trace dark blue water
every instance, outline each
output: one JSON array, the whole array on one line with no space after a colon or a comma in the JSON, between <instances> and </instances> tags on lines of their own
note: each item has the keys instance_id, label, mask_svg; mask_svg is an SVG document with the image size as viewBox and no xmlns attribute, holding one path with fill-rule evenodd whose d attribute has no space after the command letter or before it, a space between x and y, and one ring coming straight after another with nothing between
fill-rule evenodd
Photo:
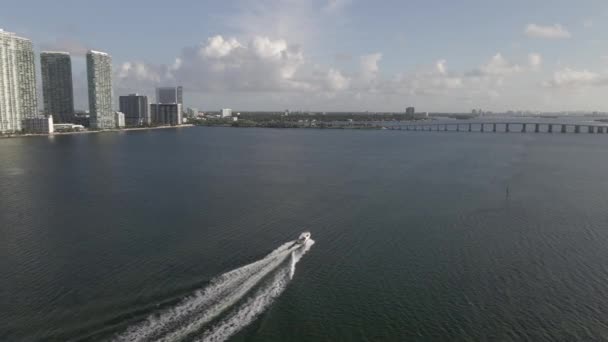
<instances>
[{"instance_id":1,"label":"dark blue water","mask_svg":"<svg viewBox=\"0 0 608 342\"><path fill-rule=\"evenodd\" d=\"M0 140L0 317L0 340L92 340L116 338L148 317L170 310L218 275L256 261L309 228L316 243L299 262L292 278L277 298L231 339L238 341L536 340L608 340L608 243L608 135L570 134L467 134L426 132L204 128L6 139ZM200 339L212 326L257 297L251 292L229 310L184 339ZM261 291L272 279L266 278L252 291Z\"/></svg>"}]
</instances>

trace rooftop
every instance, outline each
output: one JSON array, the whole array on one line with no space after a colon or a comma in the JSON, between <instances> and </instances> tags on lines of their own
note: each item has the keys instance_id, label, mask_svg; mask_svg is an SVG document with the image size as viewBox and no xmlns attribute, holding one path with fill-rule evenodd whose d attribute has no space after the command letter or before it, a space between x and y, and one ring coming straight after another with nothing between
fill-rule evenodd
<instances>
[{"instance_id":1,"label":"rooftop","mask_svg":"<svg viewBox=\"0 0 608 342\"><path fill-rule=\"evenodd\" d=\"M6 30L0 28L0 34L5 35L11 36L12 38L17 39L28 41L30 41L30 39L22 37L15 35L17 34L13 32L5 31Z\"/></svg>"},{"instance_id":2,"label":"rooftop","mask_svg":"<svg viewBox=\"0 0 608 342\"><path fill-rule=\"evenodd\" d=\"M94 54L104 55L109 56L107 53L99 51L93 50L89 50L89 53Z\"/></svg>"},{"instance_id":3,"label":"rooftop","mask_svg":"<svg viewBox=\"0 0 608 342\"><path fill-rule=\"evenodd\" d=\"M41 54L57 54L66 55L70 55L70 53L69 52L59 51L42 51Z\"/></svg>"}]
</instances>

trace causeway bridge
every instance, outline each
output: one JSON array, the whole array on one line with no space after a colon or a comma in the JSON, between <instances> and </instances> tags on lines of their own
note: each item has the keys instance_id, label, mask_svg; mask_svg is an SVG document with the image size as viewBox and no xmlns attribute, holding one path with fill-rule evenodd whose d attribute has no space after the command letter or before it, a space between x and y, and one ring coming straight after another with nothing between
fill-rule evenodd
<instances>
[{"instance_id":1,"label":"causeway bridge","mask_svg":"<svg viewBox=\"0 0 608 342\"><path fill-rule=\"evenodd\" d=\"M521 121L509 122L502 121L500 122L454 122L444 123L423 123L401 124L382 127L389 130L420 131L453 132L479 132L502 133L516 132L527 133L608 133L608 124L578 123L574 122L564 123L530 122Z\"/></svg>"}]
</instances>

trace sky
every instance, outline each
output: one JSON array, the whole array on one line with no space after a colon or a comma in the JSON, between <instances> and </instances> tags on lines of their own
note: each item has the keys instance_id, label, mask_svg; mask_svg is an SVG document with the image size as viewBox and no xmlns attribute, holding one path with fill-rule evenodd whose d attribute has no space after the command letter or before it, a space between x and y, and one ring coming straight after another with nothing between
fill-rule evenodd
<instances>
[{"instance_id":1,"label":"sky","mask_svg":"<svg viewBox=\"0 0 608 342\"><path fill-rule=\"evenodd\" d=\"M552 111L608 111L608 100L604 94L608 89L608 3L604 0L452 0L238 0L208 1L193 0L145 1L1 0L0 28L31 39L37 51L50 50L69 51L72 55L76 106L84 110L87 105L86 74L84 58L87 49L102 50L112 55L114 97L135 92L154 96L155 86L183 85L185 104L205 111L229 107L237 110L402 111L411 105L419 111L442 112L468 112L474 109L497 111L516 110Z\"/></svg>"}]
</instances>

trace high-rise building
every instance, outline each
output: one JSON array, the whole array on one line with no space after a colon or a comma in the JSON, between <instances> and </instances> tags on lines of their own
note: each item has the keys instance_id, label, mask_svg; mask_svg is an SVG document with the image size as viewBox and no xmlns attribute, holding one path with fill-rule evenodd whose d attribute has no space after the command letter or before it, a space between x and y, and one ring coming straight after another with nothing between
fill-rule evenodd
<instances>
[{"instance_id":1,"label":"high-rise building","mask_svg":"<svg viewBox=\"0 0 608 342\"><path fill-rule=\"evenodd\" d=\"M53 116L54 122L59 123L71 122L74 116L74 106L72 77L71 60L70 54L66 52L53 52L47 51L40 54L42 82L44 109L45 114Z\"/></svg>"},{"instance_id":2,"label":"high-rise building","mask_svg":"<svg viewBox=\"0 0 608 342\"><path fill-rule=\"evenodd\" d=\"M16 132L21 131L23 119L37 116L37 102L35 72L35 66L33 46L30 40L25 38L19 37L13 33L4 31L0 29L0 133Z\"/></svg>"},{"instance_id":3,"label":"high-rise building","mask_svg":"<svg viewBox=\"0 0 608 342\"><path fill-rule=\"evenodd\" d=\"M406 110L406 115L411 115L412 117L415 113L415 108L413 107L407 107Z\"/></svg>"},{"instance_id":4,"label":"high-rise building","mask_svg":"<svg viewBox=\"0 0 608 342\"><path fill-rule=\"evenodd\" d=\"M160 87L156 89L156 102L159 104L183 104L183 87L178 86L176 87Z\"/></svg>"},{"instance_id":5,"label":"high-rise building","mask_svg":"<svg viewBox=\"0 0 608 342\"><path fill-rule=\"evenodd\" d=\"M182 104L150 104L150 110L151 114L152 124L157 125L177 125L182 124Z\"/></svg>"},{"instance_id":6,"label":"high-rise building","mask_svg":"<svg viewBox=\"0 0 608 342\"><path fill-rule=\"evenodd\" d=\"M111 57L108 53L90 50L87 54L87 67L88 89L90 120L90 126L94 129L111 129L115 127L115 122L114 112L112 109L112 74Z\"/></svg>"},{"instance_id":7,"label":"high-rise building","mask_svg":"<svg viewBox=\"0 0 608 342\"><path fill-rule=\"evenodd\" d=\"M125 122L126 126L139 126L151 124L151 120L149 110L148 100L147 96L143 95L133 94L128 95L119 97L119 106L120 112L125 113Z\"/></svg>"}]
</instances>

